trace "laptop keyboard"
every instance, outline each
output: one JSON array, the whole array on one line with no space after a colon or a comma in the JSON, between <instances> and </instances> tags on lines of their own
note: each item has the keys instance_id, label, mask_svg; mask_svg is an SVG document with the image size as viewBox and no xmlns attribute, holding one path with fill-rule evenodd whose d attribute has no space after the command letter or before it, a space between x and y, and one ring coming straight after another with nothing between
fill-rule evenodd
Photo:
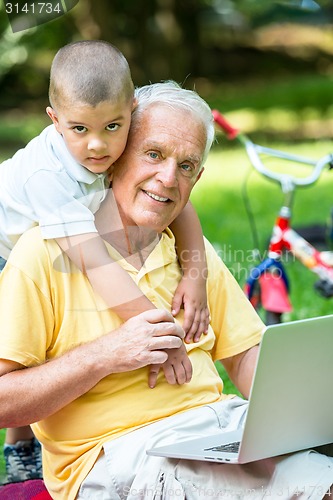
<instances>
[{"instance_id":1,"label":"laptop keyboard","mask_svg":"<svg viewBox=\"0 0 333 500\"><path fill-rule=\"evenodd\" d=\"M205 449L205 451L212 451L236 453L238 453L240 445L240 441L236 442L221 445L212 447L212 448Z\"/></svg>"}]
</instances>

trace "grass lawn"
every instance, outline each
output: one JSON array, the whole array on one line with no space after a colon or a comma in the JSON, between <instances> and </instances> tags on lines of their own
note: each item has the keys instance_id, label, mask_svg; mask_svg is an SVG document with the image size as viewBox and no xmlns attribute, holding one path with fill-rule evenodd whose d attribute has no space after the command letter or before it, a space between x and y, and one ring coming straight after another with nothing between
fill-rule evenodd
<instances>
[{"instance_id":1,"label":"grass lawn","mask_svg":"<svg viewBox=\"0 0 333 500\"><path fill-rule=\"evenodd\" d=\"M214 148L207 162L205 172L193 192L192 201L199 214L205 235L215 246L238 281L242 285L253 262L251 251L253 245L250 228L241 194L243 181L249 168L249 163L243 150L236 147L228 149L221 139L221 145ZM292 320L332 313L332 299L324 299L318 296L313 289L313 283L317 278L297 262L290 262L287 267L291 283L291 299L294 305L294 310L286 319ZM326 172L315 186L303 189L297 193L294 205L294 225L299 226L320 222L324 224L332 205L332 192L333 172ZM258 227L262 250L264 249L272 227L274 219L282 199L278 186L263 179L254 172L249 180L249 191L253 210ZM317 158L330 152L331 144L327 142L311 142L289 146L284 143L273 147L291 151L296 154ZM225 382L227 392L236 392L222 369L220 373ZM0 452L0 478L4 470L3 460ZM0 430L0 447L4 438L4 430Z\"/></svg>"}]
</instances>

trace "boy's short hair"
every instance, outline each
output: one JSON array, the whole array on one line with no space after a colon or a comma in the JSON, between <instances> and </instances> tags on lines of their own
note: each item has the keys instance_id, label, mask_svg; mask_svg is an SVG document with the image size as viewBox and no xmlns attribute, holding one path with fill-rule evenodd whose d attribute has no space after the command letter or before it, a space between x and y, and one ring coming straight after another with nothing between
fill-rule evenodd
<instances>
[{"instance_id":1,"label":"boy's short hair","mask_svg":"<svg viewBox=\"0 0 333 500\"><path fill-rule=\"evenodd\" d=\"M69 44L61 48L55 56L52 63L50 75L49 98L51 106L57 110L65 101L70 104L77 101L94 107L104 101L116 102L120 100L129 100L133 98L134 88L128 63L123 54L114 46L106 41L98 40L86 40Z\"/></svg>"}]
</instances>

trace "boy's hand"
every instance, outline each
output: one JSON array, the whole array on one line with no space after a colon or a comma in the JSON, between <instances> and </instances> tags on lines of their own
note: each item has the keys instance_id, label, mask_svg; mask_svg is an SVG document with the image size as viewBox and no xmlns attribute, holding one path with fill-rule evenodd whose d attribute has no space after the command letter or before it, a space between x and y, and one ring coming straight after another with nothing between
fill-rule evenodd
<instances>
[{"instance_id":1,"label":"boy's hand","mask_svg":"<svg viewBox=\"0 0 333 500\"><path fill-rule=\"evenodd\" d=\"M206 334L207 333L210 320L210 316L207 303L206 286L206 281L202 279L191 279L184 276L183 277L176 290L172 304L172 313L175 317L179 312L183 305L184 311L184 317L183 328L185 332L185 342L188 343L192 341L198 342L202 334Z\"/></svg>"},{"instance_id":2,"label":"boy's hand","mask_svg":"<svg viewBox=\"0 0 333 500\"><path fill-rule=\"evenodd\" d=\"M158 374L161 368L163 369L165 377L168 383L172 385L178 384L181 385L190 381L192 377L192 365L189 358L184 343L178 348L170 349L166 350L168 357L167 361L160 365L159 364L151 365L148 380L148 384L150 388L154 388L156 385Z\"/></svg>"}]
</instances>

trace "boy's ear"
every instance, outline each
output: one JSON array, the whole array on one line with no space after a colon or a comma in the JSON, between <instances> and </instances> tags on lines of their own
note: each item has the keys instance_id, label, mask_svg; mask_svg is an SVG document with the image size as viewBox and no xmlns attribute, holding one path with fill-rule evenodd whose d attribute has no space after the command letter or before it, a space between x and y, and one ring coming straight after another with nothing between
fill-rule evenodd
<instances>
[{"instance_id":1,"label":"boy's ear","mask_svg":"<svg viewBox=\"0 0 333 500\"><path fill-rule=\"evenodd\" d=\"M52 107L48 106L46 109L46 112L49 117L50 117L58 132L61 133L61 132L59 128L59 121L57 115L55 111Z\"/></svg>"}]
</instances>

